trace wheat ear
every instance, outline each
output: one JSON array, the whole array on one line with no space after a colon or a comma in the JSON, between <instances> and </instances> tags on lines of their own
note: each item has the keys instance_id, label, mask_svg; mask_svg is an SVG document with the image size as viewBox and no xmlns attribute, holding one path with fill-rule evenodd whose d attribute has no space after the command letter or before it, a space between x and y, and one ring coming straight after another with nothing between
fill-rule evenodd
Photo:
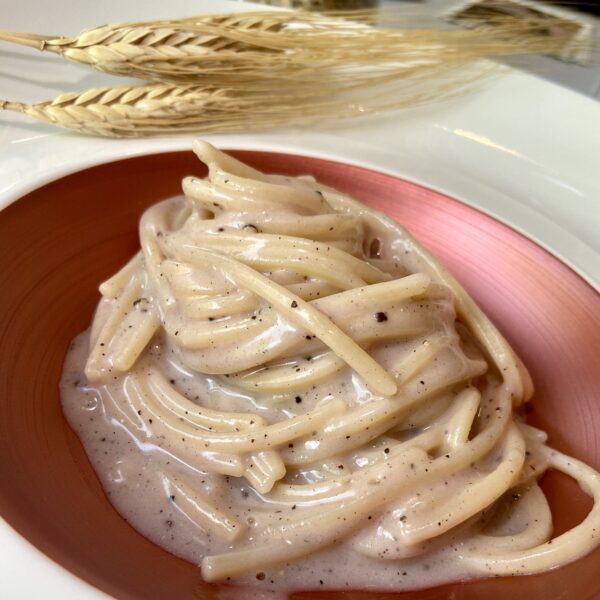
<instances>
[{"instance_id":1,"label":"wheat ear","mask_svg":"<svg viewBox=\"0 0 600 600\"><path fill-rule=\"evenodd\" d=\"M307 104L307 97L277 93L249 93L238 90L188 84L181 85L156 83L91 89L84 92L62 94L53 100L30 105L18 102L0 100L0 109L20 112L40 121L94 135L109 137L137 137L146 135L175 133L184 131L197 132L252 130L280 125L306 123L328 113L327 101L318 104L313 97L309 109L301 110L303 104Z\"/></svg>"},{"instance_id":2,"label":"wheat ear","mask_svg":"<svg viewBox=\"0 0 600 600\"><path fill-rule=\"evenodd\" d=\"M344 88L332 94L330 89L297 87L293 90L259 90L188 84L156 83L99 88L63 94L52 100L31 105L0 99L0 109L20 112L40 121L94 135L113 137L134 137L182 132L202 133L253 130L284 126L305 125L327 119L335 119L366 115L397 108L401 108L460 93L481 80L482 66L469 73L462 69L451 72L445 65L442 72L433 67L427 70L418 69L401 81L389 80L371 88Z\"/></svg>"},{"instance_id":3,"label":"wheat ear","mask_svg":"<svg viewBox=\"0 0 600 600\"><path fill-rule=\"evenodd\" d=\"M295 11L262 11L257 12L195 17L186 19L108 25L88 30L74 37L47 37L34 34L20 34L0 31L0 39L55 53L105 72L154 80L234 86L260 81L298 82L318 82L322 84L348 82L370 84L373 76L377 77L382 69L399 77L415 65L468 63L479 58L536 52L554 52L563 48L567 41L566 34L548 36L526 35L536 30L536 21L511 19L488 30L443 30L438 27L415 29L400 25L375 28L371 25L379 13L370 11L329 16Z\"/></svg>"}]
</instances>

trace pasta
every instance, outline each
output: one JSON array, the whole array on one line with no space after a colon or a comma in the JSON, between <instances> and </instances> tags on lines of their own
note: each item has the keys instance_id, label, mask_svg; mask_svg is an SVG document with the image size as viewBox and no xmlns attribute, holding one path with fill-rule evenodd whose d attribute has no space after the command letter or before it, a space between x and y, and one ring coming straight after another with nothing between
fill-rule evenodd
<instances>
[{"instance_id":1,"label":"pasta","mask_svg":"<svg viewBox=\"0 0 600 600\"><path fill-rule=\"evenodd\" d=\"M534 391L528 373L508 344L451 275L399 225L308 176L295 178L263 174L199 140L193 149L209 171L207 179L188 177L183 182L184 197L167 200L147 209L140 222L141 251L100 287L102 298L90 329L76 340L66 362L62 384L64 412L79 435L113 503L141 532L170 551L200 564L206 581L232 580L277 588L314 587L374 587L408 589L466 577L535 573L577 559L598 545L600 477L593 469L546 446L546 434L525 424L519 408ZM552 514L537 482L547 469L558 469L576 480L594 500L594 508L580 525L552 540Z\"/></svg>"}]
</instances>

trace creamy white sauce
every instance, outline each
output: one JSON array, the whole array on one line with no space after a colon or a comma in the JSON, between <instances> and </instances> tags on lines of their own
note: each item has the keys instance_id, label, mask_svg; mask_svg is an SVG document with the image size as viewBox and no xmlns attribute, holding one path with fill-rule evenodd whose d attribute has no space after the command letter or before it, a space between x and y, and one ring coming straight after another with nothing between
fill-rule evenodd
<instances>
[{"instance_id":1,"label":"creamy white sauce","mask_svg":"<svg viewBox=\"0 0 600 600\"><path fill-rule=\"evenodd\" d=\"M203 556L226 551L234 546L209 535L186 517L178 508L178 497L173 498L159 475L164 468L189 471L190 467L182 464L168 452L168 442L162 440L160 449L144 432L144 415L133 415L124 399L123 375L115 376L112 382L97 387L87 384L83 370L89 350L89 336L86 331L75 339L67 356L61 386L64 414L80 438L112 504L135 529L164 549L195 564L199 564ZM376 589L405 590L427 587L476 576L461 560L461 528L428 546L424 554L399 560L376 560L355 551L352 537L330 548L298 561L235 579L235 584L256 586L261 589L288 591L299 589ZM161 369L181 392L191 399L197 399L206 406L228 410L255 410L271 421L300 412L294 399L270 406L222 385L216 378L187 372L169 359L170 353L159 340L150 347L134 369L143 371L145 363L158 361ZM222 504L241 521L255 527L260 524L260 497L244 479L231 477L223 486L214 475L196 473L196 483L204 489L216 492ZM364 402L368 393L346 369L344 374L305 395L302 399L302 411L326 394L341 395L358 403ZM384 547L393 547L385 530L378 533ZM459 477L449 478L458 491L464 484ZM311 480L310 471L297 479Z\"/></svg>"}]
</instances>

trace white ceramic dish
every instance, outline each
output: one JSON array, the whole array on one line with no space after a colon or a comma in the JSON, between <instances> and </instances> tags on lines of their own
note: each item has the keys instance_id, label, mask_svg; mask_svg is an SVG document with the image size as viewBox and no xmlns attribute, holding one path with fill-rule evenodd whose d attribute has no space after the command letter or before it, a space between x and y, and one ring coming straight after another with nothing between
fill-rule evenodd
<instances>
[{"instance_id":1,"label":"white ceramic dish","mask_svg":"<svg viewBox=\"0 0 600 600\"><path fill-rule=\"evenodd\" d=\"M270 150L316 156L365 166L427 185L478 208L519 230L563 260L593 285L600 289L600 103L529 75L508 71L486 82L475 93L447 102L358 122L334 124L311 132L293 129L271 133L210 136L211 141L223 147ZM29 121L18 115L0 113L0 208L40 185L81 168L116 158L191 147L191 136L137 140L105 140L79 136ZM3 29L70 35L90 25L144 18L174 17L242 9L241 4L218 0L200 3L189 0L146 0L143 9L134 0L76 4L66 0L55 0L51 9L37 5L34 0L23 0L3 13ZM60 568L32 547L0 521L0 573L6 598L58 598L97 599L105 596ZM51 56L38 56L32 51L0 46L0 88L5 99L28 101L47 99L65 91L109 84L113 79Z\"/></svg>"}]
</instances>

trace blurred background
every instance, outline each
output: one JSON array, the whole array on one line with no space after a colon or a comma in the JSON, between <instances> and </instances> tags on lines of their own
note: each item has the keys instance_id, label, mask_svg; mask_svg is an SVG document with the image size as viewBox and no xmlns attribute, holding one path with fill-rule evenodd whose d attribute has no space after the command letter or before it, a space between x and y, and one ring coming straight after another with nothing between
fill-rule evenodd
<instances>
[{"instance_id":1,"label":"blurred background","mask_svg":"<svg viewBox=\"0 0 600 600\"><path fill-rule=\"evenodd\" d=\"M405 12L409 16L414 17L416 23L420 19L433 19L445 22L450 26L467 26L471 23L493 25L510 17L521 19L544 17L549 35L558 28L570 33L574 42L586 42L566 46L563 52L554 56L530 56L505 59L506 64L531 72L591 97L600 99L600 0L254 0L261 3L279 6L302 8L306 10L358 10L362 8L389 7ZM581 47L588 47L584 52Z\"/></svg>"}]
</instances>

